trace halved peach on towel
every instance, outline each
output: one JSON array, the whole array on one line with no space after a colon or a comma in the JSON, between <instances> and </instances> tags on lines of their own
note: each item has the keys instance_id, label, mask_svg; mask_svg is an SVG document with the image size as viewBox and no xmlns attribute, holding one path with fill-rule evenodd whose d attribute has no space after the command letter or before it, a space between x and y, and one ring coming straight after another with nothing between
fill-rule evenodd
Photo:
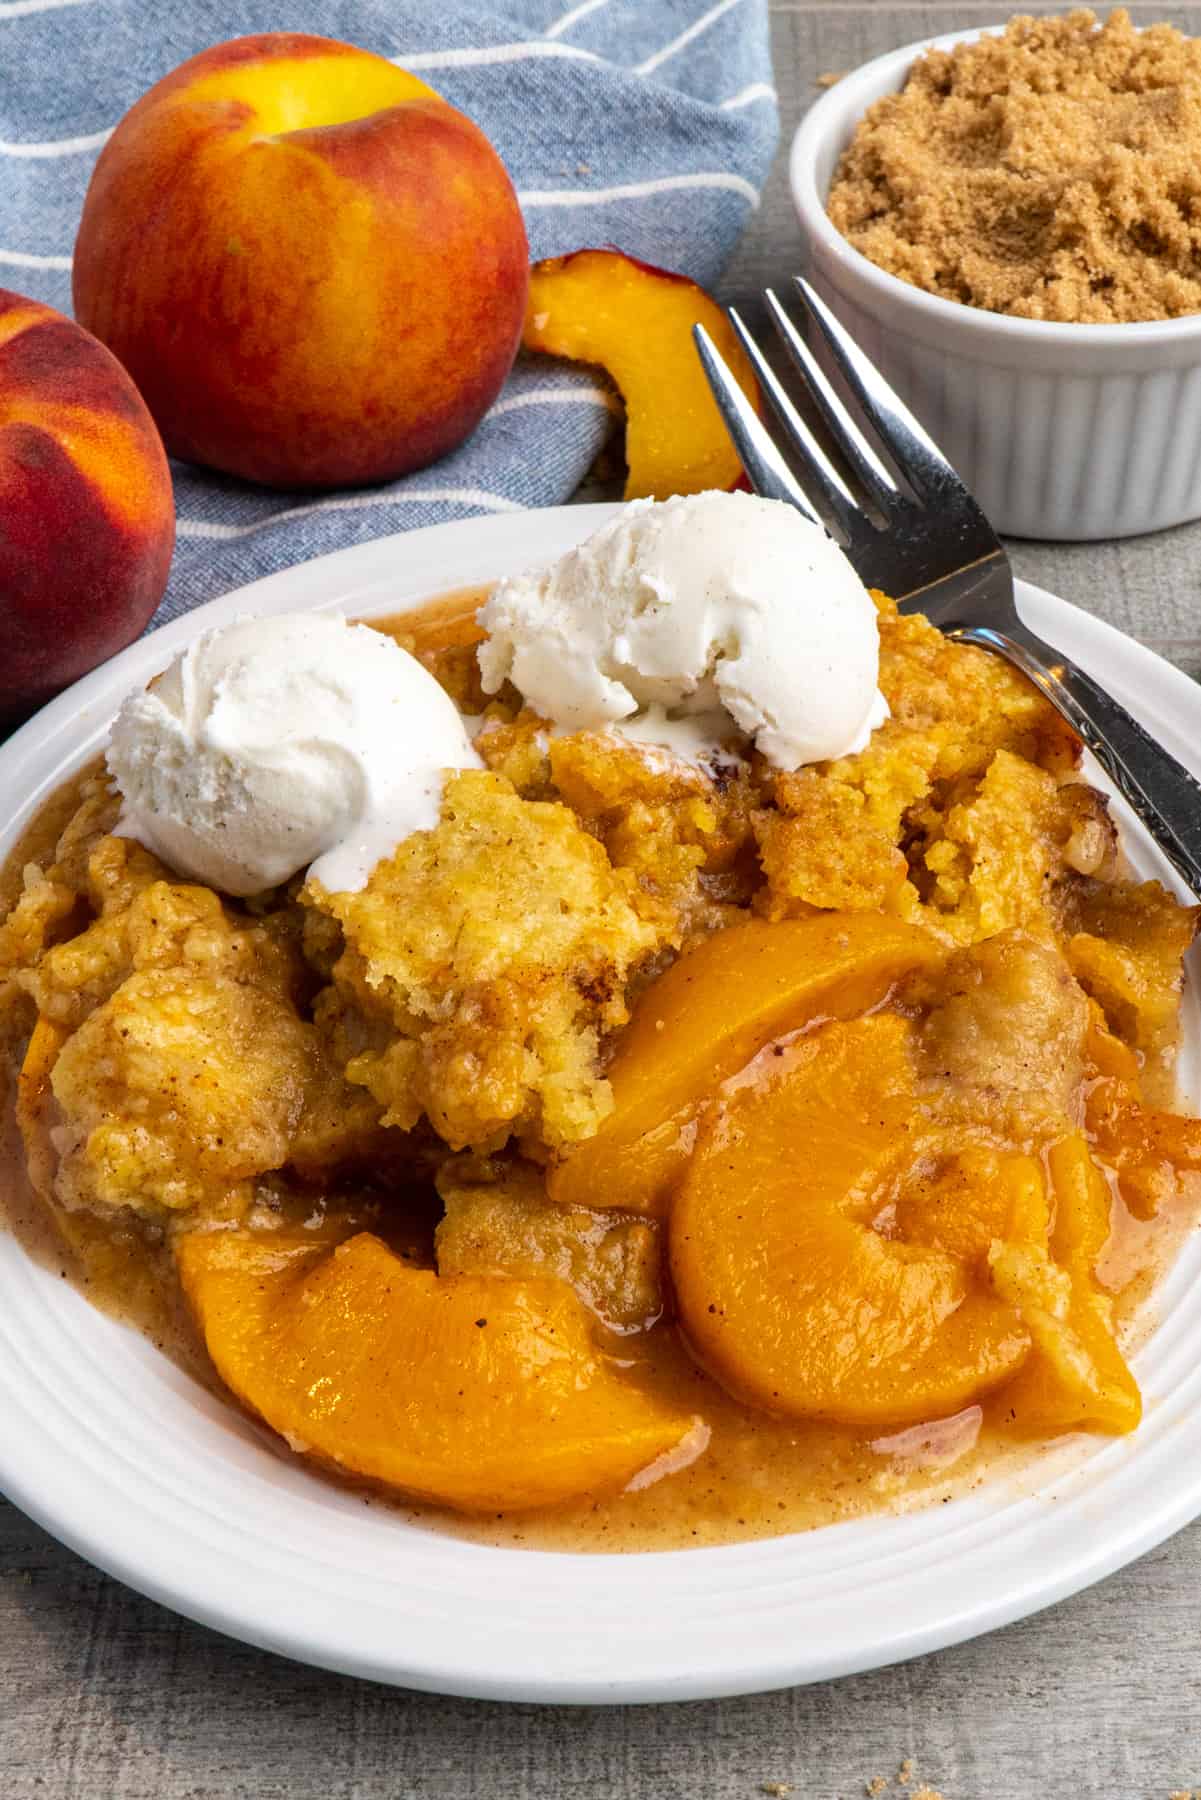
<instances>
[{"instance_id":1,"label":"halved peach on towel","mask_svg":"<svg viewBox=\"0 0 1201 1800\"><path fill-rule=\"evenodd\" d=\"M181 1280L217 1371L233 1392L294 1447L343 1472L461 1510L523 1509L619 1488L697 1428L697 1421L647 1396L593 1345L587 1312L570 1287L556 1279L461 1275L444 1277L410 1266L371 1233L359 1233L331 1251L305 1238L221 1231L186 1235L177 1250Z\"/></svg>"},{"instance_id":2,"label":"halved peach on towel","mask_svg":"<svg viewBox=\"0 0 1201 1800\"><path fill-rule=\"evenodd\" d=\"M625 499L649 497L656 499L734 486L742 476L741 464L715 406L695 350L691 327L703 324L750 397L757 403L758 391L751 368L720 306L700 287L685 276L649 265L613 249L583 249L533 265L523 343L526 348L601 366L612 376L627 406Z\"/></svg>"}]
</instances>

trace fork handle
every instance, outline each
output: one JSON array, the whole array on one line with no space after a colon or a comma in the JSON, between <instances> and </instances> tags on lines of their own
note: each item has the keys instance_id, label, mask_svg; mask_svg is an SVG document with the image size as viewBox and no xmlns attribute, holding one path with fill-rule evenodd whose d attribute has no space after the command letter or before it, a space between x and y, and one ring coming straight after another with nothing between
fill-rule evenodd
<instances>
[{"instance_id":1,"label":"fork handle","mask_svg":"<svg viewBox=\"0 0 1201 1800\"><path fill-rule=\"evenodd\" d=\"M1070 723L1126 799L1193 894L1201 899L1201 785L1181 763L1158 744L1137 720L1084 670L1023 627L1020 636L978 626L955 626L945 635L1004 656L1025 674Z\"/></svg>"}]
</instances>

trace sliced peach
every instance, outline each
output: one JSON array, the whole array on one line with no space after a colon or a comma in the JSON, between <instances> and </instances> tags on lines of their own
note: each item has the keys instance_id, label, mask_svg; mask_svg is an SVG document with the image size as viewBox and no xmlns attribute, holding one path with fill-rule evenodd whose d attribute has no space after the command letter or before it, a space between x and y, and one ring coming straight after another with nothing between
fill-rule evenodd
<instances>
[{"instance_id":1,"label":"sliced peach","mask_svg":"<svg viewBox=\"0 0 1201 1800\"><path fill-rule=\"evenodd\" d=\"M1139 884L1088 880L1073 885L1066 894L1063 924L1067 937L1066 956L1076 980L1103 1010L1106 1018L1126 1042L1154 1058L1174 1046L1178 1025L1183 959L1196 936L1201 908L1183 907L1156 881Z\"/></svg>"},{"instance_id":2,"label":"sliced peach","mask_svg":"<svg viewBox=\"0 0 1201 1800\"><path fill-rule=\"evenodd\" d=\"M646 1213L662 1213L690 1152L696 1111L721 1081L739 1070L773 1038L825 1018L850 1018L879 1004L900 977L918 968L933 968L946 953L936 939L921 928L871 914L831 914L775 923L754 920L717 933L678 961L645 992L622 1036L609 1076L616 1106L593 1137L582 1142L549 1175L551 1198L568 1205L615 1206Z\"/></svg>"},{"instance_id":3,"label":"sliced peach","mask_svg":"<svg viewBox=\"0 0 1201 1800\"><path fill-rule=\"evenodd\" d=\"M1116 1173L1126 1205L1138 1219L1151 1219L1176 1196L1181 1173L1201 1173L1201 1120L1146 1106L1141 1099L1141 1074L1138 1056L1108 1030L1096 1002L1090 1002L1094 1010L1085 1046L1090 1079L1086 1094L1085 1117L1088 1134L1097 1152Z\"/></svg>"},{"instance_id":4,"label":"sliced peach","mask_svg":"<svg viewBox=\"0 0 1201 1800\"><path fill-rule=\"evenodd\" d=\"M930 1172L922 1171L904 1185L895 1207L895 1226L902 1239L945 1251L983 1273L994 1241L1030 1243L1045 1249L1048 1238L1050 1216L1046 1186L1040 1165L1030 1156L1007 1153L987 1146L973 1146L937 1160Z\"/></svg>"},{"instance_id":5,"label":"sliced peach","mask_svg":"<svg viewBox=\"0 0 1201 1800\"><path fill-rule=\"evenodd\" d=\"M1029 1351L1030 1338L1014 1309L998 1300L957 1255L884 1235L862 1220L911 1161L922 1129L915 1099L910 1025L887 1012L850 1022L833 1022L773 1060L775 1071L734 1091L711 1115L675 1200L670 1227L671 1264L682 1325L703 1363L732 1391L777 1414L831 1419L874 1429L904 1425L954 1412L1011 1377Z\"/></svg>"},{"instance_id":6,"label":"sliced peach","mask_svg":"<svg viewBox=\"0 0 1201 1800\"><path fill-rule=\"evenodd\" d=\"M1122 1083L1136 1096L1140 1093L1141 1074L1139 1060L1135 1052L1109 1029L1104 1014L1095 1000L1089 999L1089 1020L1084 1046L1086 1062L1091 1079L1115 1080Z\"/></svg>"},{"instance_id":7,"label":"sliced peach","mask_svg":"<svg viewBox=\"0 0 1201 1800\"><path fill-rule=\"evenodd\" d=\"M34 1192L45 1202L52 1202L57 1159L50 1137L51 1072L69 1032L46 1017L38 1016L18 1075L15 1113L24 1148L27 1173Z\"/></svg>"},{"instance_id":8,"label":"sliced peach","mask_svg":"<svg viewBox=\"0 0 1201 1800\"><path fill-rule=\"evenodd\" d=\"M582 249L570 255L550 258L533 266L523 341L525 348L599 365L610 373L627 405L625 499L649 497L658 499L736 485L743 470L708 389L692 337L692 326L702 323L753 402L758 404L758 391L751 368L720 306L685 276L648 265L613 249Z\"/></svg>"},{"instance_id":9,"label":"sliced peach","mask_svg":"<svg viewBox=\"0 0 1201 1800\"><path fill-rule=\"evenodd\" d=\"M1143 1106L1120 1079L1102 1077L1092 1084L1085 1099L1085 1120L1090 1140L1097 1154L1116 1175L1124 1203L1133 1216L1144 1221L1155 1218L1178 1195L1180 1174L1188 1170L1201 1171L1201 1122Z\"/></svg>"},{"instance_id":10,"label":"sliced peach","mask_svg":"<svg viewBox=\"0 0 1201 1800\"><path fill-rule=\"evenodd\" d=\"M1138 1387L1113 1334L1112 1304L1096 1282L1095 1267L1110 1232L1110 1196L1103 1176L1093 1163L1084 1140L1075 1133L1052 1147L1048 1158L1055 1199L1055 1214L1050 1246L1054 1264L999 1246L993 1256L993 1276L998 1292L1018 1308L1034 1342L1032 1356L1000 1397L1002 1415L1024 1434L1043 1436L1072 1430L1093 1429L1119 1434L1134 1430L1142 1414Z\"/></svg>"},{"instance_id":11,"label":"sliced peach","mask_svg":"<svg viewBox=\"0 0 1201 1800\"><path fill-rule=\"evenodd\" d=\"M189 1234L177 1246L181 1281L219 1375L239 1398L294 1446L347 1473L464 1511L525 1508L618 1488L695 1429L696 1421L649 1398L623 1377L593 1345L584 1309L570 1288L556 1280L463 1275L444 1278L409 1266L370 1233L360 1233L331 1251L304 1238L217 1232Z\"/></svg>"}]
</instances>

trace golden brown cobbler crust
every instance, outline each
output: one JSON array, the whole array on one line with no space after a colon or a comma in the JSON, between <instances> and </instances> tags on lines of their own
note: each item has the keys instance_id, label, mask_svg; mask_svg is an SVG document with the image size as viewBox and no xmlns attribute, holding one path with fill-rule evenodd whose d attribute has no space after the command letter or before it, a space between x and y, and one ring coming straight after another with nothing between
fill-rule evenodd
<instances>
[{"instance_id":1,"label":"golden brown cobbler crust","mask_svg":"<svg viewBox=\"0 0 1201 1800\"><path fill-rule=\"evenodd\" d=\"M102 779L91 784L48 866L27 869L23 893L0 929L0 1004L11 1035L27 1034L35 1012L69 1034L52 1076L59 1201L67 1206L234 1212L249 1204L255 1179L287 1165L317 1180L338 1167L391 1152L419 1122L418 1142L492 1154L511 1140L540 1160L592 1132L611 1106L604 1061L640 987L687 945L750 913L781 920L828 908L880 911L922 924L963 947L1015 929L1061 948L1075 976L1151 1066L1170 1062L1184 954L1196 921L1158 886L1122 880L1106 804L1076 775L1079 745L1052 709L1004 663L946 641L926 622L879 597L882 684L892 715L862 753L787 775L730 754L707 773L596 733L555 737L509 693L491 705L478 745L488 769L451 778L439 827L402 843L356 895L297 885L245 906L175 879L142 849L112 835L116 808ZM455 698L477 704L468 631L421 654Z\"/></svg>"}]
</instances>

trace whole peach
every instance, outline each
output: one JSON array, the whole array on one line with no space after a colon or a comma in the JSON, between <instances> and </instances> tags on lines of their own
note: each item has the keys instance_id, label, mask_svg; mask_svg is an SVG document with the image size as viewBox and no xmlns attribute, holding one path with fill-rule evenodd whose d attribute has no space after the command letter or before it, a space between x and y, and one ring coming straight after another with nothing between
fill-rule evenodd
<instances>
[{"instance_id":1,"label":"whole peach","mask_svg":"<svg viewBox=\"0 0 1201 1800\"><path fill-rule=\"evenodd\" d=\"M0 289L0 725L8 725L130 642L142 631L164 592L174 541L174 510L169 469L159 434L131 379L110 352L79 326L50 307Z\"/></svg>"},{"instance_id":2,"label":"whole peach","mask_svg":"<svg viewBox=\"0 0 1201 1800\"><path fill-rule=\"evenodd\" d=\"M233 40L192 58L152 88L122 120L98 160L83 210L74 263L75 313L131 370L173 454L271 486L320 488L386 480L427 464L463 441L495 398L512 364L522 328L528 281L528 249L517 198L502 164L481 130L419 80L381 57L325 38L281 32Z\"/></svg>"}]
</instances>

